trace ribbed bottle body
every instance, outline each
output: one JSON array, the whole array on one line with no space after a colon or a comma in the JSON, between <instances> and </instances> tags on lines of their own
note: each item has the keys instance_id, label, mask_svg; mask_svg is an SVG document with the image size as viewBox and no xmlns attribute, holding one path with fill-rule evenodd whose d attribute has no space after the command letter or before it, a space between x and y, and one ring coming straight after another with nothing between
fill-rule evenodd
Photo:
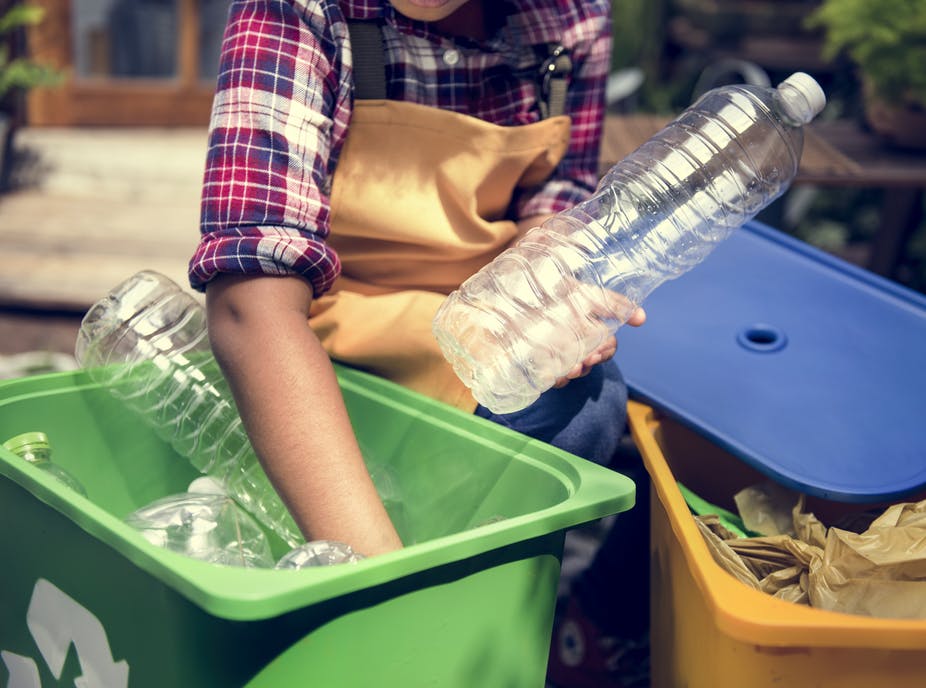
<instances>
[{"instance_id":1,"label":"ribbed bottle body","mask_svg":"<svg viewBox=\"0 0 926 688\"><path fill-rule=\"evenodd\" d=\"M701 262L718 244L785 192L796 175L803 145L803 129L786 119L774 101L777 92L744 85L712 91L607 173L593 198L562 214L581 221L586 242L596 247L596 269L604 286L639 304L664 280L677 277Z\"/></svg>"},{"instance_id":2,"label":"ribbed bottle body","mask_svg":"<svg viewBox=\"0 0 926 688\"><path fill-rule=\"evenodd\" d=\"M735 85L710 92L606 174L592 198L534 228L449 296L436 315L432 329L448 361L479 402L496 413L514 412L529 405L612 335L656 287L696 266L722 241L786 190L796 174L803 144L802 125L817 113L794 86L782 84L777 90Z\"/></svg>"},{"instance_id":3,"label":"ribbed bottle body","mask_svg":"<svg viewBox=\"0 0 926 688\"><path fill-rule=\"evenodd\" d=\"M165 276L144 270L125 281L90 309L84 317L78 337L76 357L93 379L105 386L150 425L168 443L202 473L224 482L229 492L253 516L293 548L305 540L262 469L251 446L226 381L209 347L204 308Z\"/></svg>"}]
</instances>

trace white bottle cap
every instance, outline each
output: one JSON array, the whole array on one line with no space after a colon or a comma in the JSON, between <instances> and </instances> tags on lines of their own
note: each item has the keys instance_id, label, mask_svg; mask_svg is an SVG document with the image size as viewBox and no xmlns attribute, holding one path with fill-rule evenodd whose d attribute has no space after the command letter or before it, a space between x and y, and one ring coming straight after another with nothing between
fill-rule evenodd
<instances>
[{"instance_id":1,"label":"white bottle cap","mask_svg":"<svg viewBox=\"0 0 926 688\"><path fill-rule=\"evenodd\" d=\"M803 72L795 72L781 83L778 88L783 95L792 89L801 95L805 103L800 106L791 98L785 97L785 101L791 106L792 114L802 122L807 123L823 110L826 103L826 96L819 84L812 76Z\"/></svg>"},{"instance_id":2,"label":"white bottle cap","mask_svg":"<svg viewBox=\"0 0 926 688\"><path fill-rule=\"evenodd\" d=\"M204 476L194 479L187 488L188 493L219 495L227 495L228 492L223 483L217 479L211 476Z\"/></svg>"}]
</instances>

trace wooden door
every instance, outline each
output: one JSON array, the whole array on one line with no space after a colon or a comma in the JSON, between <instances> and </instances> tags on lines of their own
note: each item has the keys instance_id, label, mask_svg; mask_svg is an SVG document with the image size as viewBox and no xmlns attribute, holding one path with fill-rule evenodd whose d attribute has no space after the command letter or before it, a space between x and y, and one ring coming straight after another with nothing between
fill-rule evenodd
<instances>
[{"instance_id":1,"label":"wooden door","mask_svg":"<svg viewBox=\"0 0 926 688\"><path fill-rule=\"evenodd\" d=\"M30 91L27 103L27 121L31 126L125 125L148 126L204 126L208 124L218 62L218 53L229 0L32 0L47 9L45 20L29 34L29 50L34 58L65 70L66 78L62 85Z\"/></svg>"}]
</instances>

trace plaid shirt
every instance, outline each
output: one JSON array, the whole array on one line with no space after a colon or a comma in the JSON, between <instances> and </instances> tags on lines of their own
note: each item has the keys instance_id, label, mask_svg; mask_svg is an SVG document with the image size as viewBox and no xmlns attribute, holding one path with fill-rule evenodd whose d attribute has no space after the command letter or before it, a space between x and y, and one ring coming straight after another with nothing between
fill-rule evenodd
<instances>
[{"instance_id":1,"label":"plaid shirt","mask_svg":"<svg viewBox=\"0 0 926 688\"><path fill-rule=\"evenodd\" d=\"M328 290L341 270L337 255L325 242L330 226L329 190L348 129L353 103L351 57L346 19L376 19L384 24L388 98L464 113L503 126L522 125L540 120L536 83L539 68L544 56L536 48L558 43L568 48L574 67L569 79L565 111L572 119L571 142L563 160L543 187L518 193L508 214L513 219L562 211L587 198L595 188L604 103L604 86L610 62L610 0L507 0L505 25L484 43L436 33L430 25L403 17L388 2L337 0L237 0L232 2L222 47L220 68L213 108L201 206L201 241L190 263L190 284L201 291L217 273L302 275L312 283L316 297Z\"/></svg>"}]
</instances>

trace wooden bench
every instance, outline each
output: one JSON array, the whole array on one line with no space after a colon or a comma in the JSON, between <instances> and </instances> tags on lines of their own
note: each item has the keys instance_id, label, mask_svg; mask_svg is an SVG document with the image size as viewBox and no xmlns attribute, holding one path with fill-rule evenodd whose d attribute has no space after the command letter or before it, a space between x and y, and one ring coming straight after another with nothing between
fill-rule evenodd
<instances>
[{"instance_id":1,"label":"wooden bench","mask_svg":"<svg viewBox=\"0 0 926 688\"><path fill-rule=\"evenodd\" d=\"M885 190L879 228L873 241L867 267L872 271L887 277L892 277L922 216L923 193L926 188L926 155L892 148L864 130L853 120L811 123L806 133L804 150L795 183L829 187L879 188ZM609 115L606 120L600 160L601 175L667 125L671 117L647 114Z\"/></svg>"}]
</instances>

